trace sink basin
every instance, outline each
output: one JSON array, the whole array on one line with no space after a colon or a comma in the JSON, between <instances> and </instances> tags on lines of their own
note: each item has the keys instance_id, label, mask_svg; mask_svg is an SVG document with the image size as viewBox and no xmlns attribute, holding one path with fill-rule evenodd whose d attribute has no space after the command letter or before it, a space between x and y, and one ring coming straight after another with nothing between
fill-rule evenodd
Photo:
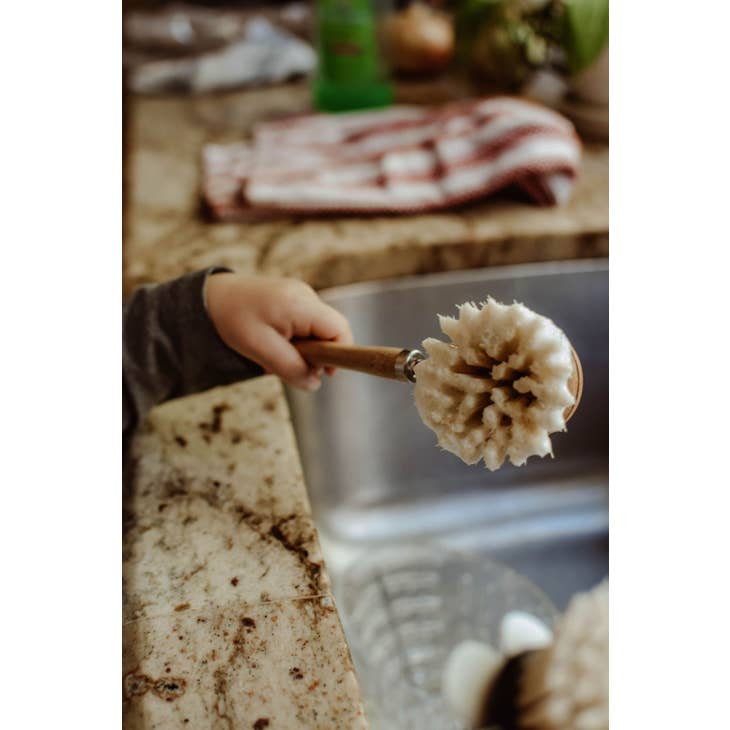
<instances>
[{"instance_id":1,"label":"sink basin","mask_svg":"<svg viewBox=\"0 0 730 730\"><path fill-rule=\"evenodd\" d=\"M582 402L566 432L552 435L554 458L531 458L524 467L506 466L494 473L479 465L469 466L437 447L435 435L423 425L413 403L412 385L341 370L314 395L292 390L288 395L314 514L336 595L339 577L350 561L376 547L403 544L414 540L433 539L452 547L473 550L507 565L531 579L562 609L574 592L594 586L608 571L608 266L605 259L500 267L345 286L320 292L323 299L349 317L357 343L417 347L427 336L440 336L436 314L456 314L455 305L468 301L482 302L488 295L510 304L514 299L553 319L566 333L581 358L585 380Z\"/></svg>"}]
</instances>

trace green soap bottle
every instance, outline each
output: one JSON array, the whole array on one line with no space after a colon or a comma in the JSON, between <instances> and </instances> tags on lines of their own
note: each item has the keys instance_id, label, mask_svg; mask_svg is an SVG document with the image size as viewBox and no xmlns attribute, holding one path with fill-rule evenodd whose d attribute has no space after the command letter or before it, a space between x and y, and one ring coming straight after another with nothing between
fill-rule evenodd
<instances>
[{"instance_id":1,"label":"green soap bottle","mask_svg":"<svg viewBox=\"0 0 730 730\"><path fill-rule=\"evenodd\" d=\"M372 0L318 0L316 14L318 59L319 63L313 86L313 103L316 108L323 111L340 111L387 106L392 102L392 89L387 77L379 42L378 15Z\"/></svg>"}]
</instances>

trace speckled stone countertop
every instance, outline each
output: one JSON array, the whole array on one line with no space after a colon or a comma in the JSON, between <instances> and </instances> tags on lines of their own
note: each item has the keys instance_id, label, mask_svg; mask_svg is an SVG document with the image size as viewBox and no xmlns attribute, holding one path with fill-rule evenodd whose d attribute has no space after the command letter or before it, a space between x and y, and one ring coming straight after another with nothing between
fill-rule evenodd
<instances>
[{"instance_id":1,"label":"speckled stone countertop","mask_svg":"<svg viewBox=\"0 0 730 730\"><path fill-rule=\"evenodd\" d=\"M317 288L387 277L491 265L600 256L608 254L608 148L604 145L585 145L581 175L571 201L559 209L548 209L506 200L496 200L471 206L459 211L395 217L347 218L239 224L209 223L202 218L199 192L200 152L204 143L244 139L256 121L309 110L309 89L305 82L262 89L200 97L137 98L131 101L127 123L128 149L126 172L129 186L125 217L125 291L141 283L160 281L213 264L223 264L243 272L288 275L302 278ZM449 94L442 89L427 96L430 103ZM418 95L402 95L404 101L420 101Z\"/></svg>"},{"instance_id":2,"label":"speckled stone countertop","mask_svg":"<svg viewBox=\"0 0 730 730\"><path fill-rule=\"evenodd\" d=\"M358 684L335 606L312 519L293 433L280 381L271 375L160 405L152 412L135 438L124 498L123 597L123 726L128 730L163 728L282 730L299 729L343 730L366 728Z\"/></svg>"}]
</instances>

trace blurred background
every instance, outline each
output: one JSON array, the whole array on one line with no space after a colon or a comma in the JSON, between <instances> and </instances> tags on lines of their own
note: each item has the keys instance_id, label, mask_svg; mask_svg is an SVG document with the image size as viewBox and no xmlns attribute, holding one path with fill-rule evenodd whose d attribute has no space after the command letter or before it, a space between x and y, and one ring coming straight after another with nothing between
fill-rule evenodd
<instances>
[{"instance_id":1,"label":"blurred background","mask_svg":"<svg viewBox=\"0 0 730 730\"><path fill-rule=\"evenodd\" d=\"M126 0L124 4L124 65L130 89L139 93L199 93L279 82L298 77L313 77L313 103L322 109L354 108L389 103L395 90L397 97L417 92L419 84L430 101L437 94L452 97L491 92L506 92L523 94L565 110L586 134L604 139L607 135L608 76L608 2L592 0L342 0L259 2L163 2L159 0ZM346 99L345 85L360 84L361 98Z\"/></svg>"},{"instance_id":2,"label":"blurred background","mask_svg":"<svg viewBox=\"0 0 730 730\"><path fill-rule=\"evenodd\" d=\"M124 151L124 291L212 262L302 276L318 288L388 275L547 259L607 254L608 98L608 2L593 0L438 0L321 0L317 2L161 2L154 0L123 1ZM536 101L564 115L576 128L583 144L581 160L568 171L576 181L559 213L528 206L511 207L496 190L485 209L480 200L457 217L438 215L372 221L350 216L341 221L336 242L330 226L321 226L314 215L298 216L294 230L279 221L245 226L239 211L246 174L239 150L251 145L257 125L314 111L326 112L409 104L428 105L437 112L446 104L506 92ZM523 187L534 202L541 202L537 189L526 181ZM219 223L236 218L244 226L232 228ZM371 242L364 247L359 236L367 232ZM382 266L377 262L387 255L391 262Z\"/></svg>"}]
</instances>

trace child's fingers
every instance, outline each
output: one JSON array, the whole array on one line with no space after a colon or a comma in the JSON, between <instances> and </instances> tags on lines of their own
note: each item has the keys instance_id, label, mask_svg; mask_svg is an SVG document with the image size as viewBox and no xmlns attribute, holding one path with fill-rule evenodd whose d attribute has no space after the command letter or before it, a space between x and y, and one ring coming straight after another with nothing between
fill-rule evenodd
<instances>
[{"instance_id":1,"label":"child's fingers","mask_svg":"<svg viewBox=\"0 0 730 730\"><path fill-rule=\"evenodd\" d=\"M302 337L309 337L317 339L337 341L346 344L352 344L353 338L348 320L339 312L317 298L306 312L306 319L298 329L296 335ZM336 368L327 366L323 370L329 377L336 372Z\"/></svg>"},{"instance_id":2,"label":"child's fingers","mask_svg":"<svg viewBox=\"0 0 730 730\"><path fill-rule=\"evenodd\" d=\"M263 326L256 329L254 341L250 343L251 357L266 369L279 376L286 382L293 386L308 390L317 390L322 384L317 370L310 367L292 344L273 328L269 326Z\"/></svg>"},{"instance_id":3,"label":"child's fingers","mask_svg":"<svg viewBox=\"0 0 730 730\"><path fill-rule=\"evenodd\" d=\"M340 312L329 306L317 298L313 303L308 312L309 323L307 323L309 331L308 335L316 339L333 340L347 344L352 344L353 338L348 320Z\"/></svg>"}]
</instances>

